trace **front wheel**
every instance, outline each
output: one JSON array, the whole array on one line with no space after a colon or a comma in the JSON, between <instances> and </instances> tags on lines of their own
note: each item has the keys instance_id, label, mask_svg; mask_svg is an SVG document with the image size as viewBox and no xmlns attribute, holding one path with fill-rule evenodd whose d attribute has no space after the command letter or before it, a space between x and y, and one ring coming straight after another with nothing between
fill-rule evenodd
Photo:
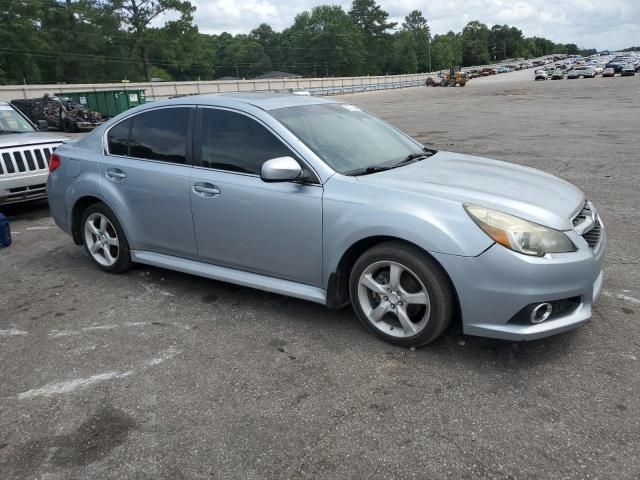
<instances>
[{"instance_id":1,"label":"front wheel","mask_svg":"<svg viewBox=\"0 0 640 480\"><path fill-rule=\"evenodd\" d=\"M448 278L439 265L428 255L415 247L398 242L386 242L370 249L361 256L355 264L350 275L350 294L353 307L360 320L366 328L387 342L407 347L416 347L425 345L436 339L450 323L455 311L455 296Z\"/></svg>"},{"instance_id":2,"label":"front wheel","mask_svg":"<svg viewBox=\"0 0 640 480\"><path fill-rule=\"evenodd\" d=\"M99 268L110 273L119 273L127 270L131 267L130 251L128 243L121 227L113 212L105 205L101 203L97 203L88 207L83 216L81 229L84 246L90 257Z\"/></svg>"}]
</instances>

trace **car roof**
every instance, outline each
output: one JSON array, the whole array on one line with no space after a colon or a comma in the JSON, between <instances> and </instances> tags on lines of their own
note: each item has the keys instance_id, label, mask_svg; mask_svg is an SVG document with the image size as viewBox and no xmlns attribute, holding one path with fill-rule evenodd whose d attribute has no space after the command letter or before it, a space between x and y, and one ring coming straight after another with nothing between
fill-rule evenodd
<instances>
[{"instance_id":1,"label":"car roof","mask_svg":"<svg viewBox=\"0 0 640 480\"><path fill-rule=\"evenodd\" d=\"M150 108L160 106L176 104L218 106L227 107L249 105L265 110L271 110L288 107L321 104L328 104L343 103L336 100L311 96L303 96L286 93L252 92L231 92L227 93L199 95L178 97L173 99L153 102L144 105Z\"/></svg>"}]
</instances>

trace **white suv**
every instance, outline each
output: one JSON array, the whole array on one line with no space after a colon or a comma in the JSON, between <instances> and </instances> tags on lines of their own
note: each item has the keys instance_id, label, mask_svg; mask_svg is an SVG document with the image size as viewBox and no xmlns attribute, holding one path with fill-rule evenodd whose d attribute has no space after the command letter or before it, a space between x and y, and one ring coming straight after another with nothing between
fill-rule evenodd
<instances>
[{"instance_id":1,"label":"white suv","mask_svg":"<svg viewBox=\"0 0 640 480\"><path fill-rule=\"evenodd\" d=\"M68 140L58 135L37 131L47 129L46 121L37 127L20 112L7 103L0 101L0 205L15 203L45 198L49 159L52 153L56 147Z\"/></svg>"}]
</instances>

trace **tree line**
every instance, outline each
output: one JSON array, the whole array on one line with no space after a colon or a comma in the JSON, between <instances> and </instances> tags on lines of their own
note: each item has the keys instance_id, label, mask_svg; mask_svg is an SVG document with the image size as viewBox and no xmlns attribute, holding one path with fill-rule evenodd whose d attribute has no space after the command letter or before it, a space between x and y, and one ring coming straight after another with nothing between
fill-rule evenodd
<instances>
[{"instance_id":1,"label":"tree line","mask_svg":"<svg viewBox=\"0 0 640 480\"><path fill-rule=\"evenodd\" d=\"M557 44L545 38L524 36L520 29L506 25L488 26L478 21L470 21L462 31L432 36L427 20L419 10L410 11L401 24L389 21L389 14L373 0L354 0L348 12L336 5L320 5L297 14L292 25L279 33L267 24L261 24L246 34L223 33L216 35L201 33L193 22L195 8L188 0L0 0L0 84L75 83L164 80L207 80L225 77L250 78L274 70L315 77L396 74L435 71L453 66L481 65L510 58L529 58L556 53L571 54L588 54L596 51L581 51L576 44ZM173 18L158 26L161 18Z\"/></svg>"}]
</instances>

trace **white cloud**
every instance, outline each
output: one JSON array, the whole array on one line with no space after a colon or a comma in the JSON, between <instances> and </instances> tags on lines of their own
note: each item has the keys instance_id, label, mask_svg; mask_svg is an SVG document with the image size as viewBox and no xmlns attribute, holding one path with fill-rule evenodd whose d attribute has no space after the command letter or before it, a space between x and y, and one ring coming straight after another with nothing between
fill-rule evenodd
<instances>
[{"instance_id":1,"label":"white cloud","mask_svg":"<svg viewBox=\"0 0 640 480\"><path fill-rule=\"evenodd\" d=\"M378 0L384 10L389 12L391 20L401 23L404 16L414 9L421 10L429 22L433 33L445 33L450 30L460 31L468 21L476 19L489 25L506 23L519 28L528 36L543 36L556 42L575 43L583 47L594 47L600 49L624 48L633 44L640 45L640 1L632 0L463 0ZM219 33L226 31L232 33L246 33L261 23L268 23L276 30L281 30L291 24L296 14L322 3L337 4L348 10L351 2L346 0L304 0L293 2L285 0L191 0L197 7L195 22L204 33Z\"/></svg>"},{"instance_id":2,"label":"white cloud","mask_svg":"<svg viewBox=\"0 0 640 480\"><path fill-rule=\"evenodd\" d=\"M516 25L520 22L536 19L539 15L538 10L531 5L524 2L518 2L513 5L503 8L499 6L500 10L497 14L497 18L502 21Z\"/></svg>"}]
</instances>

